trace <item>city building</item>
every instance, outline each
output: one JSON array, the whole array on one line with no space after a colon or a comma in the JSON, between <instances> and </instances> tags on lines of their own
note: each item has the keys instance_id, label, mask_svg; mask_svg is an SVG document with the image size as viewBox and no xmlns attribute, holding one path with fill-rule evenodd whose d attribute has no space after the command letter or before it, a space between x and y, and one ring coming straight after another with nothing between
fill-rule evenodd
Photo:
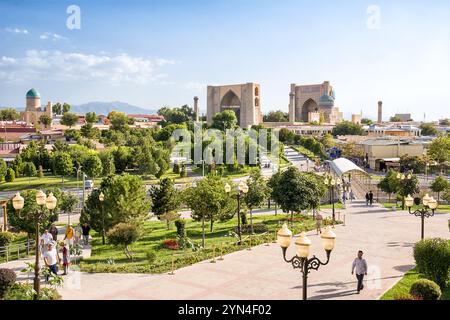
<instances>
[{"instance_id":1,"label":"city building","mask_svg":"<svg viewBox=\"0 0 450 320\"><path fill-rule=\"evenodd\" d=\"M32 125L36 125L39 123L39 119L42 115L46 115L52 119L53 114L52 109L52 105L50 101L47 103L46 107L41 107L41 97L39 93L36 89L32 88L27 92L26 97L26 106L25 111L21 112L21 119L28 124Z\"/></svg>"},{"instance_id":2,"label":"city building","mask_svg":"<svg viewBox=\"0 0 450 320\"><path fill-rule=\"evenodd\" d=\"M312 118L316 118L315 114L322 114L319 118L323 118L323 122L330 124L335 124L341 122L343 118L343 114L335 106L335 92L329 81L326 81L321 84L305 85L301 85L291 84L289 99L289 121L292 125L297 122L310 122Z\"/></svg>"},{"instance_id":3,"label":"city building","mask_svg":"<svg viewBox=\"0 0 450 320\"><path fill-rule=\"evenodd\" d=\"M414 156L422 156L425 151L425 146L423 142L410 139L391 139L387 138L381 139L369 139L361 142L365 154L366 160L370 168L376 170L382 170L387 169L390 167L398 167L399 165L400 157L405 155Z\"/></svg>"},{"instance_id":4,"label":"city building","mask_svg":"<svg viewBox=\"0 0 450 320\"><path fill-rule=\"evenodd\" d=\"M212 119L215 114L227 110L231 110L235 112L238 121L238 125L243 128L247 128L262 123L261 101L260 94L261 92L259 84L253 83L248 83L244 84L238 84L218 86L207 86L207 120L208 124L212 124Z\"/></svg>"},{"instance_id":5,"label":"city building","mask_svg":"<svg viewBox=\"0 0 450 320\"><path fill-rule=\"evenodd\" d=\"M351 118L351 122L354 124L356 124L360 125L361 123L362 118L360 114L352 114Z\"/></svg>"},{"instance_id":6,"label":"city building","mask_svg":"<svg viewBox=\"0 0 450 320\"><path fill-rule=\"evenodd\" d=\"M390 125L384 126L376 125L364 126L369 138L370 137L385 137L389 136L394 137L402 137L406 138L407 137L412 138L421 136L421 129L415 126L411 125Z\"/></svg>"},{"instance_id":7,"label":"city building","mask_svg":"<svg viewBox=\"0 0 450 320\"><path fill-rule=\"evenodd\" d=\"M399 119L401 123L402 122L407 122L412 121L411 114L407 113L405 114L395 114L395 116L394 117Z\"/></svg>"}]
</instances>

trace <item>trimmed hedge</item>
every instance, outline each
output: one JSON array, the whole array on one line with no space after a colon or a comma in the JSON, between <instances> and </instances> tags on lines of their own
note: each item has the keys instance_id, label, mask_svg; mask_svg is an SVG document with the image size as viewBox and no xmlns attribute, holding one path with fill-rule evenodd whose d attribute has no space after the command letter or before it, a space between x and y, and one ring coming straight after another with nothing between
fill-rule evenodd
<instances>
[{"instance_id":1,"label":"trimmed hedge","mask_svg":"<svg viewBox=\"0 0 450 320\"><path fill-rule=\"evenodd\" d=\"M422 279L418 280L412 284L410 290L410 294L414 297L421 298L419 299L426 300L439 300L442 294L442 293L439 286L434 282L430 280L425 279Z\"/></svg>"},{"instance_id":2,"label":"trimmed hedge","mask_svg":"<svg viewBox=\"0 0 450 320\"><path fill-rule=\"evenodd\" d=\"M449 279L450 257L450 245L447 239L434 238L432 239L427 239L417 242L414 248L414 256L416 263L419 272L423 274L428 278L438 284L441 288L445 288L446 284Z\"/></svg>"},{"instance_id":3,"label":"trimmed hedge","mask_svg":"<svg viewBox=\"0 0 450 320\"><path fill-rule=\"evenodd\" d=\"M13 241L14 237L12 233L8 232L0 232L0 247L3 247L8 245Z\"/></svg>"}]
</instances>

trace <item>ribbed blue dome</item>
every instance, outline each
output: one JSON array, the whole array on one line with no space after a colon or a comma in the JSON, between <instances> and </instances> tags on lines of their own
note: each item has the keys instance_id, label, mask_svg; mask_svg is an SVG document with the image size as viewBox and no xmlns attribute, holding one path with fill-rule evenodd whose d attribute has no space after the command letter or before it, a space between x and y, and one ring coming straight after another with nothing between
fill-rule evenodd
<instances>
[{"instance_id":1,"label":"ribbed blue dome","mask_svg":"<svg viewBox=\"0 0 450 320\"><path fill-rule=\"evenodd\" d=\"M40 94L39 93L36 89L33 88L29 90L26 95L26 98L40 98Z\"/></svg>"},{"instance_id":2,"label":"ribbed blue dome","mask_svg":"<svg viewBox=\"0 0 450 320\"><path fill-rule=\"evenodd\" d=\"M319 105L324 106L334 106L334 98L331 96L327 94L326 94L322 96L319 101Z\"/></svg>"}]
</instances>

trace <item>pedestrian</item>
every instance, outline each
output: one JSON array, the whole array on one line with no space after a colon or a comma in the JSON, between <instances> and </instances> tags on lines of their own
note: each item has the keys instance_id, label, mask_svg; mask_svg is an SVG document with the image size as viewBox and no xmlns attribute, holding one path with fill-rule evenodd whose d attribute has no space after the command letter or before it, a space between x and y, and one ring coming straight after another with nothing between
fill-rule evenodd
<instances>
[{"instance_id":1,"label":"pedestrian","mask_svg":"<svg viewBox=\"0 0 450 320\"><path fill-rule=\"evenodd\" d=\"M317 212L315 216L316 220L316 230L317 234L321 233L321 227L323 219L322 215L318 212Z\"/></svg>"},{"instance_id":2,"label":"pedestrian","mask_svg":"<svg viewBox=\"0 0 450 320\"><path fill-rule=\"evenodd\" d=\"M86 223L84 223L82 227L83 240L85 245L88 245L89 243L89 236L90 228L88 224Z\"/></svg>"},{"instance_id":3,"label":"pedestrian","mask_svg":"<svg viewBox=\"0 0 450 320\"><path fill-rule=\"evenodd\" d=\"M50 273L57 275L58 271L59 256L57 252L55 246L55 244L52 240L47 246L47 250L44 255L44 261L46 266L50 269ZM46 282L50 281L49 280L49 275L46 275Z\"/></svg>"},{"instance_id":4,"label":"pedestrian","mask_svg":"<svg viewBox=\"0 0 450 320\"><path fill-rule=\"evenodd\" d=\"M346 200L348 199L347 191L344 191L342 197L342 201L344 205L346 204Z\"/></svg>"},{"instance_id":5,"label":"pedestrian","mask_svg":"<svg viewBox=\"0 0 450 320\"><path fill-rule=\"evenodd\" d=\"M359 250L357 256L358 257L354 259L352 266L352 270L351 272L352 276L356 271L357 283L357 293L359 294L360 292L364 287L363 283L364 277L367 273L367 264L366 260L362 258L363 254L363 251Z\"/></svg>"},{"instance_id":6,"label":"pedestrian","mask_svg":"<svg viewBox=\"0 0 450 320\"><path fill-rule=\"evenodd\" d=\"M82 235L82 230L80 222L74 229L74 243L77 244L80 242Z\"/></svg>"},{"instance_id":7,"label":"pedestrian","mask_svg":"<svg viewBox=\"0 0 450 320\"><path fill-rule=\"evenodd\" d=\"M352 203L353 201L354 199L355 201L355 195L352 189L350 189L350 199Z\"/></svg>"},{"instance_id":8,"label":"pedestrian","mask_svg":"<svg viewBox=\"0 0 450 320\"><path fill-rule=\"evenodd\" d=\"M58 231L57 226L56 228L55 224L52 224L49 230L50 234L52 235L53 241L57 241Z\"/></svg>"},{"instance_id":9,"label":"pedestrian","mask_svg":"<svg viewBox=\"0 0 450 320\"><path fill-rule=\"evenodd\" d=\"M66 241L69 247L73 245L74 231L74 230L71 224L69 224L67 228L66 228L64 240Z\"/></svg>"},{"instance_id":10,"label":"pedestrian","mask_svg":"<svg viewBox=\"0 0 450 320\"><path fill-rule=\"evenodd\" d=\"M48 246L48 245L52 240L53 242L53 238L52 236L47 229L46 229L42 235L41 236L40 242L41 250L42 255L44 255L47 250Z\"/></svg>"},{"instance_id":11,"label":"pedestrian","mask_svg":"<svg viewBox=\"0 0 450 320\"><path fill-rule=\"evenodd\" d=\"M68 273L68 269L70 264L69 255L69 250L67 247L66 243L63 241L61 241L60 244L61 248L62 246L61 252L62 250L63 265L64 271L63 275L67 275Z\"/></svg>"},{"instance_id":12,"label":"pedestrian","mask_svg":"<svg viewBox=\"0 0 450 320\"><path fill-rule=\"evenodd\" d=\"M370 205L369 204L369 193L366 193L365 196L366 202L366 206Z\"/></svg>"},{"instance_id":13,"label":"pedestrian","mask_svg":"<svg viewBox=\"0 0 450 320\"><path fill-rule=\"evenodd\" d=\"M374 196L372 191L370 191L369 194L369 201L371 207L373 204L373 196Z\"/></svg>"}]
</instances>

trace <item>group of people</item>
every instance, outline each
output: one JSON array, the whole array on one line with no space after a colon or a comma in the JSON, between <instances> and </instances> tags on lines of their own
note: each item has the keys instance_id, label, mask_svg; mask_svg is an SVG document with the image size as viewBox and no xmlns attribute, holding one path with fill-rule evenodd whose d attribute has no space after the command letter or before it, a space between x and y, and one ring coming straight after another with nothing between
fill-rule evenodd
<instances>
[{"instance_id":1,"label":"group of people","mask_svg":"<svg viewBox=\"0 0 450 320\"><path fill-rule=\"evenodd\" d=\"M348 193L345 189L342 195L342 202L345 206L347 200L350 200L352 202L356 199L355 195L352 189L351 188L349 192Z\"/></svg>"},{"instance_id":2,"label":"group of people","mask_svg":"<svg viewBox=\"0 0 450 320\"><path fill-rule=\"evenodd\" d=\"M59 232L56 226L53 223L50 228L45 230L43 234L41 235L39 244L41 249L41 254L44 259L45 265L49 268L50 272L56 275L58 274L58 265L62 265L64 269L63 275L67 275L70 262L70 247L76 244L80 244L89 245L89 235L90 229L89 224L85 223L82 225L78 224L74 229L70 223L65 230L64 239L58 242L57 236ZM62 256L62 260L60 257L60 252ZM46 281L48 281L48 277L47 275Z\"/></svg>"},{"instance_id":3,"label":"group of people","mask_svg":"<svg viewBox=\"0 0 450 320\"><path fill-rule=\"evenodd\" d=\"M372 191L371 192L371 189L369 193L366 193L365 197L366 201L366 205L369 206L369 205L371 206L373 205L374 195Z\"/></svg>"}]
</instances>

